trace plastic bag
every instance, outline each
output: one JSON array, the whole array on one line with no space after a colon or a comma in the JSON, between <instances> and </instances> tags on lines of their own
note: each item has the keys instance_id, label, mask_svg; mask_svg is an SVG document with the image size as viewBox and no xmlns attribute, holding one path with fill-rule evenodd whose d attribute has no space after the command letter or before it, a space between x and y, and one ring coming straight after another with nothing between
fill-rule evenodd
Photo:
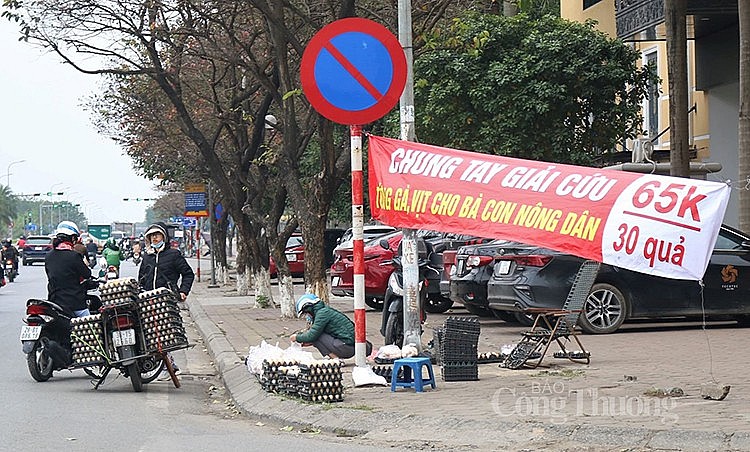
<instances>
[{"instance_id":1,"label":"plastic bag","mask_svg":"<svg viewBox=\"0 0 750 452\"><path fill-rule=\"evenodd\" d=\"M402 357L401 349L395 344L390 344L379 348L377 355L377 358L386 360L393 359L398 359Z\"/></svg>"},{"instance_id":2,"label":"plastic bag","mask_svg":"<svg viewBox=\"0 0 750 452\"><path fill-rule=\"evenodd\" d=\"M262 365L264 360L296 361L305 364L312 362L314 358L312 353L304 351L299 343L292 343L289 348L283 349L276 345L270 345L264 339L259 346L250 346L247 357L245 361L249 371L254 374L258 375L262 375Z\"/></svg>"},{"instance_id":3,"label":"plastic bag","mask_svg":"<svg viewBox=\"0 0 750 452\"><path fill-rule=\"evenodd\" d=\"M418 356L419 352L418 348L413 344L407 344L402 348L401 353L402 357L405 358Z\"/></svg>"}]
</instances>

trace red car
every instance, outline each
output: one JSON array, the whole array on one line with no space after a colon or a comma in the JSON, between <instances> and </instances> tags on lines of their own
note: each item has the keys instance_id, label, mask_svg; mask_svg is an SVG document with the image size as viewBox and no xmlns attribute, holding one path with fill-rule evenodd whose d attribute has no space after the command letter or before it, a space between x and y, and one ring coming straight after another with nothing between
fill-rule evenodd
<instances>
[{"instance_id":1,"label":"red car","mask_svg":"<svg viewBox=\"0 0 750 452\"><path fill-rule=\"evenodd\" d=\"M389 262L393 257L402 239L402 233L400 230L386 235L377 237L365 243L364 250L365 272L365 303L375 309L381 309L388 280L394 268ZM353 283L353 250L349 248L335 250L334 262L331 268L331 294L339 296L353 296L354 292ZM383 239L388 240L390 249L386 250L379 245L379 241Z\"/></svg>"},{"instance_id":2,"label":"red car","mask_svg":"<svg viewBox=\"0 0 750 452\"><path fill-rule=\"evenodd\" d=\"M292 235L287 242L285 252L292 277L300 277L304 276L304 242L301 235ZM275 278L277 275L277 267L272 257L271 256L269 269L271 278Z\"/></svg>"}]
</instances>

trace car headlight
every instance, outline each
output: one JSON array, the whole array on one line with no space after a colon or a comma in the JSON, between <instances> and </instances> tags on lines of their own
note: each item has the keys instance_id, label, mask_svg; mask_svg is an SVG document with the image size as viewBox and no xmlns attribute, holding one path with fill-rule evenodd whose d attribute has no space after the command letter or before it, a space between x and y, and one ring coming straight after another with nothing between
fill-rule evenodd
<instances>
[{"instance_id":1,"label":"car headlight","mask_svg":"<svg viewBox=\"0 0 750 452\"><path fill-rule=\"evenodd\" d=\"M398 279L395 273L395 272L390 275L388 282L388 286L395 295L402 296L403 298L404 293L403 289L400 285L398 281Z\"/></svg>"}]
</instances>

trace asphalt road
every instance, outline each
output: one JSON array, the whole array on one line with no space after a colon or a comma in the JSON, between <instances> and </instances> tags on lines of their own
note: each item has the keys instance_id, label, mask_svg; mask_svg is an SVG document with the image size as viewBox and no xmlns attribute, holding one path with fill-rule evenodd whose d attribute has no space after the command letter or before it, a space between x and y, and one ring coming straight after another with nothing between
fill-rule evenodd
<instances>
[{"instance_id":1,"label":"asphalt road","mask_svg":"<svg viewBox=\"0 0 750 452\"><path fill-rule=\"evenodd\" d=\"M62 450L156 451L165 450L194 451L287 450L303 448L309 451L382 450L362 444L360 440L327 436L315 431L304 432L243 417L230 402L216 376L216 372L190 319L186 317L186 328L193 348L174 354L183 371L181 389L174 388L170 382L153 382L141 393L134 393L128 379L113 372L98 390L94 390L89 378L81 370L56 372L50 381L43 383L35 382L29 375L19 339L26 299L46 296L46 278L42 264L21 268L18 280L0 288L0 349L5 351L1 354L0 377L3 388L0 415L0 449L17 451ZM130 262L124 262L122 269L123 276L134 276L137 268Z\"/></svg>"}]
</instances>

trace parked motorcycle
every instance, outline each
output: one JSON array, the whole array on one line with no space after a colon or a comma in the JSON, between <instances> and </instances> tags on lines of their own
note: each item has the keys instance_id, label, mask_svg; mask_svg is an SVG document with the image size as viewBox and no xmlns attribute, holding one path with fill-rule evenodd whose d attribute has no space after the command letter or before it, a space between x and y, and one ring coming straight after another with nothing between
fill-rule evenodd
<instances>
[{"instance_id":1,"label":"parked motorcycle","mask_svg":"<svg viewBox=\"0 0 750 452\"><path fill-rule=\"evenodd\" d=\"M404 289L403 280L403 270L400 251L390 262L396 268L390 275L384 298L380 333L384 336L385 345L394 344L400 347L404 345L403 304ZM419 286L420 325L424 323L427 315L425 309L428 292L427 287L429 283L427 274L437 270L431 267L429 259L431 252L431 245L421 238L417 240L418 250ZM382 248L389 249L389 244L387 240L381 240L379 243Z\"/></svg>"},{"instance_id":2,"label":"parked motorcycle","mask_svg":"<svg viewBox=\"0 0 750 452\"><path fill-rule=\"evenodd\" d=\"M116 368L131 379L134 390L141 391L143 384L151 382L158 377L165 364L162 356L152 355L135 358L130 341L131 334L120 332L128 329L128 322L132 322L132 314L128 313L124 316L96 314L86 317L75 317L60 306L47 300L37 299L28 299L27 304L25 323L21 330L21 339L23 350L27 355L27 365L32 378L40 383L50 379L55 371L82 368L86 373L97 381L96 388L102 383L112 368ZM95 293L98 282L87 279L87 303L91 312L99 312L102 305L100 297ZM122 362L114 362L113 358L132 356ZM117 341L116 337L120 339L119 344L111 344ZM80 344L86 344L85 350ZM136 363L134 368L131 361Z\"/></svg>"},{"instance_id":3,"label":"parked motorcycle","mask_svg":"<svg viewBox=\"0 0 750 452\"><path fill-rule=\"evenodd\" d=\"M4 273L7 278L9 282L14 282L14 280L17 275L15 264L13 259L5 259L4 264Z\"/></svg>"},{"instance_id":4,"label":"parked motorcycle","mask_svg":"<svg viewBox=\"0 0 750 452\"><path fill-rule=\"evenodd\" d=\"M26 305L26 316L23 320L25 324L22 328L20 337L23 351L27 356L27 366L33 379L39 382L48 381L55 371L66 369L71 365L72 353L70 339L72 313L67 312L64 308L50 301L41 299L28 299ZM91 309L98 309L101 303L97 295L89 292L87 296L87 303ZM96 368L87 368L83 370L92 377L96 377L100 374ZM97 283L91 280L83 281L88 290L95 290Z\"/></svg>"}]
</instances>

